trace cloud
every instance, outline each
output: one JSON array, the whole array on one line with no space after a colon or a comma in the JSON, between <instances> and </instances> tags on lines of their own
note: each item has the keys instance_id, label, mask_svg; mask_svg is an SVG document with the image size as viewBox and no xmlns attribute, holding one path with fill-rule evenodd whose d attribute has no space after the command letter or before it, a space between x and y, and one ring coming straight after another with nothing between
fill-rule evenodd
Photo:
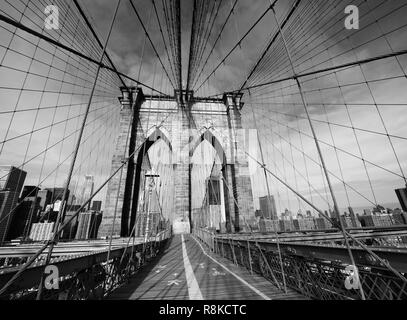
<instances>
[{"instance_id":1,"label":"cloud","mask_svg":"<svg viewBox=\"0 0 407 320\"><path fill-rule=\"evenodd\" d=\"M319 139L328 144L334 144L346 152L338 151L339 167L335 149L320 143L341 206L346 207L347 197L342 182L335 178L343 175L351 202L356 206L363 206L374 200L364 165L358 156L376 165L366 164L377 201L383 203L396 201L393 189L404 185L403 180L394 173L401 173L388 137L365 130L386 134L382 119L390 135L399 136L391 139L402 169L407 173L406 118L407 94L405 77L407 58L402 56L338 71L336 75L329 73L317 79L313 76L301 79L309 109ZM21 32L16 32L8 52L0 47L0 58L4 58L0 72L0 139L7 140L0 155L0 162L19 165L54 145L46 154L43 177L56 169L59 162L68 159L58 170L58 175L51 175L47 183L62 184L66 177L69 159L74 147L81 118L86 106L96 67L84 61L75 59L60 51L53 55L54 48L44 42L36 49L37 39ZM334 8L339 1L302 2L286 32L297 72L307 71L405 49L406 29L403 25L406 8L402 0L379 3L372 13L373 4L360 1L362 17L360 32L347 33L342 27L341 9L350 1L342 1ZM318 194L327 197L321 168L289 145L287 141L318 163L319 159L313 139L299 134L286 126L311 134L299 93L293 81L272 85L251 91L251 98L258 120L257 126L253 123L249 95L245 93L243 115L245 127L258 129L264 143L267 166L323 208L328 207ZM79 162L83 163L74 180L80 182L81 176L91 173L96 176L96 185L102 182L110 172L110 164L118 133L120 82L108 72L102 72L85 136L89 140L81 147ZM120 71L143 82L169 94L173 94L173 89L163 70L128 1L123 1L108 47L109 54ZM196 94L200 96L208 96L239 88L278 29L272 16L269 12L235 51ZM268 0L259 1L239 0L236 10L196 84L196 89L258 19L270 4ZM258 70L248 83L256 84L290 75L292 71L282 42L279 38L272 47ZM102 42L106 37L116 2L109 0L80 0ZM163 41L150 0L133 1L168 72L172 76ZM48 34L97 59L99 50L94 49L90 34L75 33L75 15L60 19L69 30ZM182 0L182 72L185 80L187 72L193 0ZM234 2L224 0L203 56L206 60ZM272 192L279 195L278 208L282 211L289 205L295 208L297 199L274 179L270 179ZM34 184L38 181L44 157L44 153L31 161L24 167L30 173L27 182ZM258 169L253 176L254 197L263 196L266 189L262 170ZM295 0L278 1L277 16L281 22ZM42 21L31 21L25 17L22 22L31 25L41 32ZM168 41L160 1L156 1L164 31L164 38ZM5 28L1 33L1 43L7 43L12 33ZM30 3L30 17L39 12L37 7ZM66 2L59 0L62 10L67 8ZM388 32L387 41L380 36L382 32ZM357 141L352 129L341 126L356 127ZM72 44L74 35L82 39ZM309 181L314 189L309 196ZM344 103L349 106L350 121ZM380 20L380 27L373 23L376 19ZM25 91L14 90L24 86ZM333 125L320 122L329 120ZM41 92L44 87L49 93ZM32 74L26 77L28 69ZM66 138L63 144L57 142ZM62 17L67 13L61 10ZM364 196L358 195L353 188Z\"/></svg>"}]
</instances>

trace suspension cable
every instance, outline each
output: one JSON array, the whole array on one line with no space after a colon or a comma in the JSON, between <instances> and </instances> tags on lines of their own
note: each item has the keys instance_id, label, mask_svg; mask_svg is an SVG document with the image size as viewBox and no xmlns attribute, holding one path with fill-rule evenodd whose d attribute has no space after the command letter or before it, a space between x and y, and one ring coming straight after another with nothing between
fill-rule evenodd
<instances>
[{"instance_id":1,"label":"suspension cable","mask_svg":"<svg viewBox=\"0 0 407 320\"><path fill-rule=\"evenodd\" d=\"M0 20L8 24L18 28L28 33L48 42L63 49L80 57L88 61L93 63L102 68L113 72L117 71L114 68L104 64L102 61L97 61L92 58L85 55L85 54L81 53L76 50L56 41L51 38L44 35L26 26L21 23L7 17L1 14L0 15ZM127 79L139 84L141 86L151 89L160 94L167 96L166 94L155 89L143 83L136 80L130 76L125 74L121 72L117 72L118 76L119 75Z\"/></svg>"},{"instance_id":2,"label":"suspension cable","mask_svg":"<svg viewBox=\"0 0 407 320\"><path fill-rule=\"evenodd\" d=\"M89 113L93 98L94 92L95 92L101 68L100 64L101 64L105 56L105 54L116 19L121 2L121 0L118 0L106 40L101 54L99 66L96 73L95 78L92 90L89 99L86 111L78 137L76 146L70 167L67 180L65 186L64 192L62 198L62 203L54 228L54 233L58 230L60 223L64 220L67 208L68 194L69 185L70 185L79 150ZM46 260L45 265L46 267L50 262L55 243L59 239L59 235L57 234L50 246ZM37 295L37 300L40 300L41 298L45 274L43 274L39 285L39 289Z\"/></svg>"},{"instance_id":3,"label":"suspension cable","mask_svg":"<svg viewBox=\"0 0 407 320\"><path fill-rule=\"evenodd\" d=\"M345 242L350 258L352 265L356 266L355 262L349 243L348 239L345 233L345 229L342 220L340 216L339 208L333 188L331 182L327 168L318 140L313 123L312 122L308 108L308 106L303 93L301 83L297 77L296 80L300 94L308 120L312 134L313 134L316 146L324 173L331 195L333 201L334 207L335 212L341 228L344 235ZM295 78L296 72L292 59L290 51L287 44L285 37L281 28L281 25L277 18L274 8L272 8L273 16L278 27L281 38L284 44L285 49L293 71ZM365 300L365 295L363 289L361 285L359 285L359 289L361 294L362 300Z\"/></svg>"}]
</instances>

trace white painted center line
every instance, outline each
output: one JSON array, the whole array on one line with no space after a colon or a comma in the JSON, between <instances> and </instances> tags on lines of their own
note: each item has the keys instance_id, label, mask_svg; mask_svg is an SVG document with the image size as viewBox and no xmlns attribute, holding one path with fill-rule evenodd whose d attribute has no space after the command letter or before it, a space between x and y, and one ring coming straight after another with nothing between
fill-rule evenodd
<instances>
[{"instance_id":1,"label":"white painted center line","mask_svg":"<svg viewBox=\"0 0 407 320\"><path fill-rule=\"evenodd\" d=\"M209 255L206 252L202 246L197 239L193 236L193 238L197 243L200 247L202 251L206 256L232 275L246 286L249 288L264 299L265 300L271 300L271 298L266 295L243 279L239 276L233 272L225 266Z\"/></svg>"},{"instance_id":2,"label":"white painted center line","mask_svg":"<svg viewBox=\"0 0 407 320\"><path fill-rule=\"evenodd\" d=\"M188 289L189 297L190 300L203 300L203 297L197 281L187 253L184 237L184 235L182 235L182 245L183 259L186 277Z\"/></svg>"}]
</instances>

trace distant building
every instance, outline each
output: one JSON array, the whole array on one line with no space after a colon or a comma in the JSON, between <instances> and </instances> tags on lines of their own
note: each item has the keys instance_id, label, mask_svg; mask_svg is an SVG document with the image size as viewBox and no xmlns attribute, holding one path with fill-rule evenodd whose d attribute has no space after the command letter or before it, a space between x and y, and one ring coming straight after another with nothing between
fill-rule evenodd
<instances>
[{"instance_id":1,"label":"distant building","mask_svg":"<svg viewBox=\"0 0 407 320\"><path fill-rule=\"evenodd\" d=\"M36 197L38 193L41 190L38 187L34 186L24 186L23 191L22 189L21 197L20 195L21 200L32 197Z\"/></svg>"},{"instance_id":2,"label":"distant building","mask_svg":"<svg viewBox=\"0 0 407 320\"><path fill-rule=\"evenodd\" d=\"M19 197L23 187L27 173L15 167L11 166L0 166L0 246L4 243L8 237L8 233L15 213L17 208Z\"/></svg>"},{"instance_id":3,"label":"distant building","mask_svg":"<svg viewBox=\"0 0 407 320\"><path fill-rule=\"evenodd\" d=\"M362 227L375 227L373 226L388 227L394 225L395 223L392 215L385 214L382 215L364 215L359 217L360 222Z\"/></svg>"},{"instance_id":4,"label":"distant building","mask_svg":"<svg viewBox=\"0 0 407 320\"><path fill-rule=\"evenodd\" d=\"M399 225L406 224L406 220L405 222L404 219L403 214L399 213L393 213L392 215L394 224L397 225Z\"/></svg>"},{"instance_id":5,"label":"distant building","mask_svg":"<svg viewBox=\"0 0 407 320\"><path fill-rule=\"evenodd\" d=\"M387 213L386 209L382 206L381 205L377 205L374 209L373 207L373 214L385 214Z\"/></svg>"},{"instance_id":6,"label":"distant building","mask_svg":"<svg viewBox=\"0 0 407 320\"><path fill-rule=\"evenodd\" d=\"M358 219L354 216L341 216L341 219L343 224L345 228L357 228L361 227L361 223L360 223L359 219Z\"/></svg>"},{"instance_id":7,"label":"distant building","mask_svg":"<svg viewBox=\"0 0 407 320\"><path fill-rule=\"evenodd\" d=\"M161 220L161 208L157 192L155 190L150 192L146 192L146 200L142 210L138 212L138 215L136 220L135 231L136 237L140 237L148 235L152 235L156 234L159 228ZM208 206L207 219L206 223L206 227L215 226L219 229L220 217L220 205L217 205L218 201L219 201L220 189L212 188L211 185L206 194L213 198L208 199L209 203L214 203ZM210 194L210 189L213 190L212 197ZM207 187L209 184L209 180L207 180ZM219 194L216 192L219 191Z\"/></svg>"},{"instance_id":8,"label":"distant building","mask_svg":"<svg viewBox=\"0 0 407 320\"><path fill-rule=\"evenodd\" d=\"M316 229L321 230L323 230L331 228L331 224L324 218L314 218L314 222Z\"/></svg>"},{"instance_id":9,"label":"distant building","mask_svg":"<svg viewBox=\"0 0 407 320\"><path fill-rule=\"evenodd\" d=\"M260 210L256 210L255 213L255 217L258 218L262 217L262 211Z\"/></svg>"},{"instance_id":10,"label":"distant building","mask_svg":"<svg viewBox=\"0 0 407 320\"><path fill-rule=\"evenodd\" d=\"M299 230L313 230L317 229L317 227L313 218L305 218L303 219L298 219Z\"/></svg>"},{"instance_id":11,"label":"distant building","mask_svg":"<svg viewBox=\"0 0 407 320\"><path fill-rule=\"evenodd\" d=\"M90 199L93 194L94 190L94 177L90 175L86 175L85 178L85 182L83 187L81 203L83 204ZM90 202L86 207L86 210L90 210L91 204Z\"/></svg>"},{"instance_id":12,"label":"distant building","mask_svg":"<svg viewBox=\"0 0 407 320\"><path fill-rule=\"evenodd\" d=\"M296 230L295 225L294 227L293 221L289 220L285 219L287 220L279 220L279 230L283 232L294 231Z\"/></svg>"},{"instance_id":13,"label":"distant building","mask_svg":"<svg viewBox=\"0 0 407 320\"><path fill-rule=\"evenodd\" d=\"M256 218L254 217L248 219L244 222L246 222L245 225L248 225L250 229L249 232L253 231L257 231L258 229L258 222Z\"/></svg>"},{"instance_id":14,"label":"distant building","mask_svg":"<svg viewBox=\"0 0 407 320\"><path fill-rule=\"evenodd\" d=\"M395 191L401 206L404 212L407 212L407 188L402 188L404 189L396 189Z\"/></svg>"},{"instance_id":15,"label":"distant building","mask_svg":"<svg viewBox=\"0 0 407 320\"><path fill-rule=\"evenodd\" d=\"M91 210L93 211L97 211L101 212L102 210L102 201L93 201Z\"/></svg>"},{"instance_id":16,"label":"distant building","mask_svg":"<svg viewBox=\"0 0 407 320\"><path fill-rule=\"evenodd\" d=\"M52 221L56 222L59 212L62 207L62 203L64 195L65 189L66 188L47 188L46 190L50 191L51 193L51 199L52 211L51 213L52 217ZM69 199L70 195L70 190L67 190L67 199ZM65 222L65 217L61 217L61 223Z\"/></svg>"},{"instance_id":17,"label":"distant building","mask_svg":"<svg viewBox=\"0 0 407 320\"><path fill-rule=\"evenodd\" d=\"M273 232L280 231L280 224L278 220L267 219L261 218L258 223L260 232Z\"/></svg>"},{"instance_id":18,"label":"distant building","mask_svg":"<svg viewBox=\"0 0 407 320\"><path fill-rule=\"evenodd\" d=\"M18 193L10 191L0 191L0 245L7 241L7 237L12 221L14 213L13 210L15 211L16 207L17 207Z\"/></svg>"},{"instance_id":19,"label":"distant building","mask_svg":"<svg viewBox=\"0 0 407 320\"><path fill-rule=\"evenodd\" d=\"M45 210L40 215L39 222L43 222L47 221L52 222L57 222L58 212L53 210L53 205L48 205Z\"/></svg>"},{"instance_id":20,"label":"distant building","mask_svg":"<svg viewBox=\"0 0 407 320\"><path fill-rule=\"evenodd\" d=\"M11 191L16 192L19 194L21 193L25 180L27 173L24 171L12 166L0 166L0 190L3 191Z\"/></svg>"},{"instance_id":21,"label":"distant building","mask_svg":"<svg viewBox=\"0 0 407 320\"><path fill-rule=\"evenodd\" d=\"M100 225L102 220L102 216L101 212L91 211L86 212L81 212L79 215L79 220L75 240L85 240L96 239Z\"/></svg>"},{"instance_id":22,"label":"distant building","mask_svg":"<svg viewBox=\"0 0 407 320\"><path fill-rule=\"evenodd\" d=\"M54 224L53 222L49 223L48 222L44 223L37 223L33 224L31 230L29 238L34 241L46 241L50 240L53 234Z\"/></svg>"},{"instance_id":23,"label":"distant building","mask_svg":"<svg viewBox=\"0 0 407 320\"><path fill-rule=\"evenodd\" d=\"M209 195L209 205L221 205L221 199L220 182L219 178L215 177L210 177L212 178L207 179L206 183L207 187L207 191Z\"/></svg>"},{"instance_id":24,"label":"distant building","mask_svg":"<svg viewBox=\"0 0 407 320\"><path fill-rule=\"evenodd\" d=\"M20 202L14 216L9 237L10 239L14 239L18 238L23 237L24 239L28 237L30 232L32 223L38 222L39 213L41 212L40 202L41 198L38 198L38 194L41 190L36 186L24 186L21 196Z\"/></svg>"},{"instance_id":25,"label":"distant building","mask_svg":"<svg viewBox=\"0 0 407 320\"><path fill-rule=\"evenodd\" d=\"M51 194L51 202L52 204L56 202L58 200L62 201L63 200L63 196L64 194L65 188L47 188L44 190L48 190ZM70 191L68 190L67 198L69 198Z\"/></svg>"},{"instance_id":26,"label":"distant building","mask_svg":"<svg viewBox=\"0 0 407 320\"><path fill-rule=\"evenodd\" d=\"M285 220L290 220L292 217L292 212L290 210L286 209L284 212L283 214L282 212L282 219ZM301 211L298 212L301 214Z\"/></svg>"},{"instance_id":27,"label":"distant building","mask_svg":"<svg viewBox=\"0 0 407 320\"><path fill-rule=\"evenodd\" d=\"M22 201L18 205L13 216L9 231L6 239L7 241L12 240L19 238L27 238L31 229L31 225L37 222L39 213L40 212L39 199L38 200L35 194L29 197L28 196L24 197Z\"/></svg>"},{"instance_id":28,"label":"distant building","mask_svg":"<svg viewBox=\"0 0 407 320\"><path fill-rule=\"evenodd\" d=\"M136 229L135 231L136 237L143 237L147 234L151 235L151 236L156 234L158 230L158 228L160 224L160 213L158 212L150 212L149 214L145 213L139 213L138 220L136 224Z\"/></svg>"},{"instance_id":29,"label":"distant building","mask_svg":"<svg viewBox=\"0 0 407 320\"><path fill-rule=\"evenodd\" d=\"M68 198L68 205L76 204L77 202L77 198L74 194L70 194Z\"/></svg>"},{"instance_id":30,"label":"distant building","mask_svg":"<svg viewBox=\"0 0 407 320\"><path fill-rule=\"evenodd\" d=\"M219 232L225 228L226 228L226 216L225 209L223 184L218 176L212 176L207 178L205 182L206 190L205 195L203 201L205 209L203 213L204 215L203 225ZM155 209L150 209L154 212L162 212L158 202ZM237 222L238 225L244 227L241 223L243 217L240 217L239 222ZM154 192L152 195L153 199L155 198ZM154 202L152 200L152 205Z\"/></svg>"},{"instance_id":31,"label":"distant building","mask_svg":"<svg viewBox=\"0 0 407 320\"><path fill-rule=\"evenodd\" d=\"M71 240L75 239L77 232L79 217L80 216L77 216L71 220L72 216L78 211L74 210L76 211L67 211L64 224L66 224L66 225L62 232L61 239L66 240Z\"/></svg>"},{"instance_id":32,"label":"distant building","mask_svg":"<svg viewBox=\"0 0 407 320\"><path fill-rule=\"evenodd\" d=\"M38 199L40 199L39 205L41 209L41 211L44 211L48 205L50 205L52 202L52 193L48 190L40 190L37 195Z\"/></svg>"},{"instance_id":33,"label":"distant building","mask_svg":"<svg viewBox=\"0 0 407 320\"><path fill-rule=\"evenodd\" d=\"M81 209L82 206L80 205L72 205L68 204L67 207L67 213L66 220L68 217L68 213L71 212L75 213L76 212L80 209ZM92 210L95 211L99 211L97 210ZM84 213L84 210L80 210L83 211Z\"/></svg>"},{"instance_id":34,"label":"distant building","mask_svg":"<svg viewBox=\"0 0 407 320\"><path fill-rule=\"evenodd\" d=\"M259 199L260 205L260 209L263 213L263 217L266 219L278 220L278 216L274 196L271 195L269 198L269 196L261 197Z\"/></svg>"}]
</instances>

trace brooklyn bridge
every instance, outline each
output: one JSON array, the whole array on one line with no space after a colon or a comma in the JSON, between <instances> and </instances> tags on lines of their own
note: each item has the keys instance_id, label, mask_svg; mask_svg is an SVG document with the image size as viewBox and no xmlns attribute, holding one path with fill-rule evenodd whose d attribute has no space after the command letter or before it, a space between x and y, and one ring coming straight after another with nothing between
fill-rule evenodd
<instances>
[{"instance_id":1,"label":"brooklyn bridge","mask_svg":"<svg viewBox=\"0 0 407 320\"><path fill-rule=\"evenodd\" d=\"M407 3L403 0L73 0L0 0L0 300L407 300L407 22Z\"/></svg>"}]
</instances>

